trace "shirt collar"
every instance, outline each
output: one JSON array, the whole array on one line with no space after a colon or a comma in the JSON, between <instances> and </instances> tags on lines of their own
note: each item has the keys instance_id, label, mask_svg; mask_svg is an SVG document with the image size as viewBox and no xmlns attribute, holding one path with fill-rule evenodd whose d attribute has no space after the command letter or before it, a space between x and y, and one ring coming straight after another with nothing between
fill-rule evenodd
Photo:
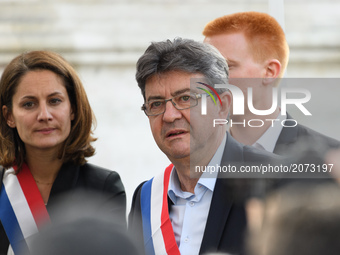
<instances>
[{"instance_id":1,"label":"shirt collar","mask_svg":"<svg viewBox=\"0 0 340 255\"><path fill-rule=\"evenodd\" d=\"M265 132L252 146L259 148L261 148L269 152L273 152L278 138L281 132L283 127L281 124L282 120L283 121L287 118L286 114L282 115L279 113L278 117L273 121L271 125Z\"/></svg>"}]
</instances>

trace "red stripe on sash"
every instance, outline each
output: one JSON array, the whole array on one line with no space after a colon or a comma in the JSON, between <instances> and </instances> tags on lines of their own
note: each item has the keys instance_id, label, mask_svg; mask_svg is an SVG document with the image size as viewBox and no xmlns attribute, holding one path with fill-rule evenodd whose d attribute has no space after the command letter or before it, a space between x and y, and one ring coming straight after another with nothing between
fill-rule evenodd
<instances>
[{"instance_id":1,"label":"red stripe on sash","mask_svg":"<svg viewBox=\"0 0 340 255\"><path fill-rule=\"evenodd\" d=\"M161 229L164 240L166 250L168 255L180 255L180 254L175 238L172 226L169 215L168 206L168 195L167 197L169 183L170 175L173 167L173 163L165 169L164 176L164 181L163 200L163 204L161 218Z\"/></svg>"},{"instance_id":2,"label":"red stripe on sash","mask_svg":"<svg viewBox=\"0 0 340 255\"><path fill-rule=\"evenodd\" d=\"M21 171L17 174L17 177L27 201L37 226L39 230L43 224L51 222L50 221L49 215L48 213L45 205L36 183L27 165L25 164L24 164Z\"/></svg>"}]
</instances>

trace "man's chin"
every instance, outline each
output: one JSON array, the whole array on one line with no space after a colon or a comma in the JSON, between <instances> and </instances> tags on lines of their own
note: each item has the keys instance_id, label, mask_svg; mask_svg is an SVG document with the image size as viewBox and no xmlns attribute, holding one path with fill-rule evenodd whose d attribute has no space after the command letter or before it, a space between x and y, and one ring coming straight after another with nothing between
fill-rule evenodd
<instances>
[{"instance_id":1,"label":"man's chin","mask_svg":"<svg viewBox=\"0 0 340 255\"><path fill-rule=\"evenodd\" d=\"M163 151L167 156L170 160L170 161L177 160L181 160L188 159L186 160L190 161L190 150L189 148L186 150L173 150L165 152Z\"/></svg>"}]
</instances>

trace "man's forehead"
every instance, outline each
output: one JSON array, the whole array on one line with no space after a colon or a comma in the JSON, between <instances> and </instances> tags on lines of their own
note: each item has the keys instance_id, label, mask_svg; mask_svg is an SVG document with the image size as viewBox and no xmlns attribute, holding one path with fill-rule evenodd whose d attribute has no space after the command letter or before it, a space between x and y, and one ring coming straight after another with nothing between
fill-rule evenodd
<instances>
[{"instance_id":1,"label":"man's forehead","mask_svg":"<svg viewBox=\"0 0 340 255\"><path fill-rule=\"evenodd\" d=\"M184 90L186 89L190 90L190 86L192 78L204 78L203 74L195 73L191 73L180 71L173 71L160 74L156 74L152 76L146 81L145 92L147 98L149 94L160 93L176 93L176 91Z\"/></svg>"}]
</instances>

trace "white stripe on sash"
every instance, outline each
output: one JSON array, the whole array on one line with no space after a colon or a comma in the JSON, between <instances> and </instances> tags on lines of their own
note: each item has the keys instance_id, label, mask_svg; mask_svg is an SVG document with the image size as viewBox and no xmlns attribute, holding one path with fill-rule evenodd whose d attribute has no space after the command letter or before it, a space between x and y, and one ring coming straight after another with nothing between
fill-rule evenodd
<instances>
[{"instance_id":1,"label":"white stripe on sash","mask_svg":"<svg viewBox=\"0 0 340 255\"><path fill-rule=\"evenodd\" d=\"M4 174L3 183L6 189L6 192L11 203L14 212L16 216L22 232L25 239L30 236L37 233L38 229L24 194L22 190L19 182L16 176L13 168L6 170Z\"/></svg>"},{"instance_id":2,"label":"white stripe on sash","mask_svg":"<svg viewBox=\"0 0 340 255\"><path fill-rule=\"evenodd\" d=\"M9 249L8 250L7 255L15 255L11 245L9 245Z\"/></svg>"},{"instance_id":3,"label":"white stripe on sash","mask_svg":"<svg viewBox=\"0 0 340 255\"><path fill-rule=\"evenodd\" d=\"M151 230L153 241L155 254L167 254L161 229L161 223L162 225L161 219L163 203L164 203L163 199L164 185L164 173L161 174L156 176L155 176L152 183L151 194L153 194L151 197Z\"/></svg>"}]
</instances>

